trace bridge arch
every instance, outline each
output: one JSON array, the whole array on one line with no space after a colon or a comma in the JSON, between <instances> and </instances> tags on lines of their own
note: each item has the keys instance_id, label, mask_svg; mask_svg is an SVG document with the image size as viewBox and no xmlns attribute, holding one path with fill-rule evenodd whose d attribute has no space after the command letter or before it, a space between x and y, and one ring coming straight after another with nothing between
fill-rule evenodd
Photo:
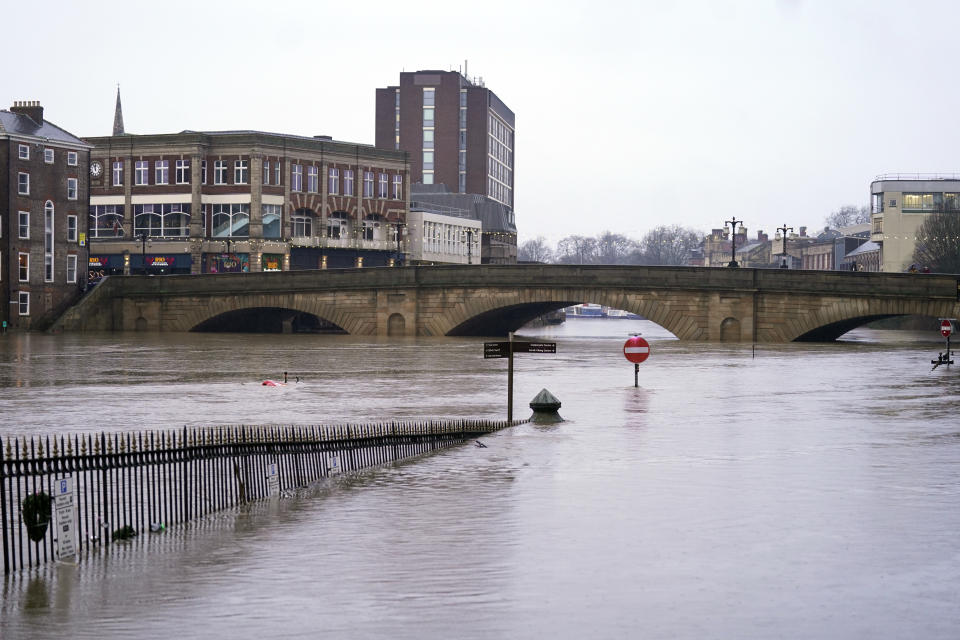
<instances>
[{"instance_id":1,"label":"bridge arch","mask_svg":"<svg viewBox=\"0 0 960 640\"><path fill-rule=\"evenodd\" d=\"M599 289L553 290L544 288L508 292L492 295L464 291L459 302L452 305L442 317L435 318L431 326L425 327L429 335L502 335L510 331L515 331L531 320L548 312L586 302L593 303L638 314L663 327L678 337L697 335L701 333L694 321L672 306L670 302L649 293L628 293Z\"/></svg>"}]
</instances>

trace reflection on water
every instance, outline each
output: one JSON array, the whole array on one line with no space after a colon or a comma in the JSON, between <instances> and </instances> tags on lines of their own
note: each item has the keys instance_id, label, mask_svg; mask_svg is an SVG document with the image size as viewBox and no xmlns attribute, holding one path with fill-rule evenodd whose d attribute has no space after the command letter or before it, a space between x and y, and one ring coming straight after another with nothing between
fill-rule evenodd
<instances>
[{"instance_id":1,"label":"reflection on water","mask_svg":"<svg viewBox=\"0 0 960 640\"><path fill-rule=\"evenodd\" d=\"M737 345L683 343L644 320L589 320L522 330L521 336L555 338L557 354L520 354L516 361L516 413L544 387L560 398L565 422L547 427L524 425L482 439L487 447L463 446L321 484L279 502L257 504L98 551L75 566L53 566L5 580L0 616L0 638L261 637L533 638L602 637L684 638L787 637L953 638L960 623L956 597L960 582L956 535L960 522L959 368L929 367L941 344L937 338L858 329L841 344ZM416 417L503 417L506 403L506 361L482 358L482 339L371 340L338 336L201 335L173 336L8 336L0 340L1 435L264 422L309 423ZM633 388L633 367L621 355L624 338L638 330L652 343L652 356L640 366L640 388ZM261 379L282 377L283 370L302 379L285 387L261 387Z\"/></svg>"}]
</instances>

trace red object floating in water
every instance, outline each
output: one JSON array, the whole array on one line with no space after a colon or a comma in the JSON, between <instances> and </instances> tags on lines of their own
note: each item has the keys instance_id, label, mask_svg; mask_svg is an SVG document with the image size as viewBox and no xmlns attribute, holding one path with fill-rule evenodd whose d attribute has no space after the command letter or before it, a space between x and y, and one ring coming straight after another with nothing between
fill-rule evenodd
<instances>
[{"instance_id":1,"label":"red object floating in water","mask_svg":"<svg viewBox=\"0 0 960 640\"><path fill-rule=\"evenodd\" d=\"M280 386L285 386L285 383L280 382L272 380L265 380L262 382L262 386L269 386L273 387Z\"/></svg>"}]
</instances>

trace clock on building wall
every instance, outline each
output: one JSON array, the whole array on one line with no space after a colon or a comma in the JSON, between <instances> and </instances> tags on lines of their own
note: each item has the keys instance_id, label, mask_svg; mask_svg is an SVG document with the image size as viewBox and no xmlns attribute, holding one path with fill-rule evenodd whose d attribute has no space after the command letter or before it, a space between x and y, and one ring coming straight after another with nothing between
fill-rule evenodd
<instances>
[{"instance_id":1,"label":"clock on building wall","mask_svg":"<svg viewBox=\"0 0 960 640\"><path fill-rule=\"evenodd\" d=\"M90 165L90 172L92 176L96 178L101 176L102 170L102 164L98 161L93 161Z\"/></svg>"}]
</instances>

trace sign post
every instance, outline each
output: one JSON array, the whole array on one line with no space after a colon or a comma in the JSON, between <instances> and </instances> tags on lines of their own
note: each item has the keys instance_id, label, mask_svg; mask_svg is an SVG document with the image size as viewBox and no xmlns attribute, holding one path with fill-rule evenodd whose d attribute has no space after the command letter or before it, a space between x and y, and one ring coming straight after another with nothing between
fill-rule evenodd
<instances>
[{"instance_id":1,"label":"sign post","mask_svg":"<svg viewBox=\"0 0 960 640\"><path fill-rule=\"evenodd\" d=\"M638 335L633 335L624 343L623 352L627 360L634 363L635 373L635 387L638 387L639 364L643 362L649 357L650 351L649 343L643 338Z\"/></svg>"},{"instance_id":2,"label":"sign post","mask_svg":"<svg viewBox=\"0 0 960 640\"><path fill-rule=\"evenodd\" d=\"M508 400L507 405L508 421L512 422L513 410L513 358L515 353L556 353L556 342L525 342L513 340L513 332L510 332L508 342L484 342L484 358L508 358Z\"/></svg>"},{"instance_id":3,"label":"sign post","mask_svg":"<svg viewBox=\"0 0 960 640\"><path fill-rule=\"evenodd\" d=\"M946 340L946 352L939 355L937 360L932 360L931 363L934 364L934 369L941 364L949 365L954 363L951 359L950 344L950 340L953 330L953 324L956 319L950 318L940 318L940 333Z\"/></svg>"},{"instance_id":4,"label":"sign post","mask_svg":"<svg viewBox=\"0 0 960 640\"><path fill-rule=\"evenodd\" d=\"M57 524L57 536L59 560L76 555L76 530L74 514L74 483L72 477L68 476L55 481L55 504Z\"/></svg>"}]
</instances>

